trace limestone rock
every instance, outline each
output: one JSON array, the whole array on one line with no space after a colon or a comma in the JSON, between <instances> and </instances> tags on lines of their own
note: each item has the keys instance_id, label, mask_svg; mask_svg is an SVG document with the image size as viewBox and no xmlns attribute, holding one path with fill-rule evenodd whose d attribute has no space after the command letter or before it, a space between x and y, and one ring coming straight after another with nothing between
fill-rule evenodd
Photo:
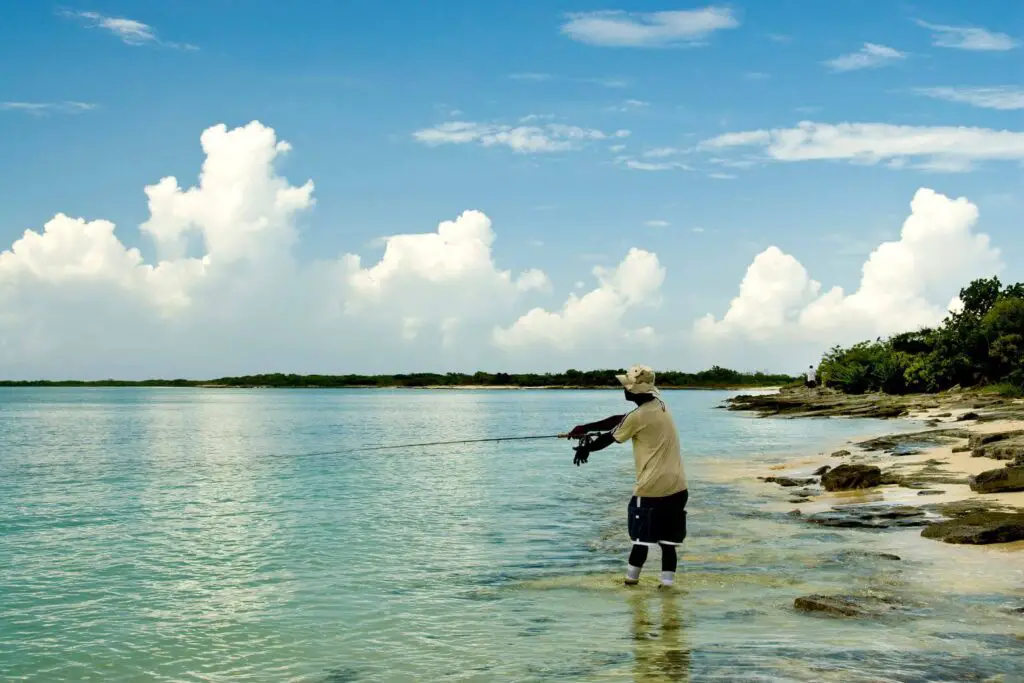
<instances>
[{"instance_id":1,"label":"limestone rock","mask_svg":"<svg viewBox=\"0 0 1024 683\"><path fill-rule=\"evenodd\" d=\"M881 483L881 469L875 466L856 464L843 464L821 476L821 483L827 491L838 491L869 488L877 486Z\"/></svg>"},{"instance_id":2,"label":"limestone rock","mask_svg":"<svg viewBox=\"0 0 1024 683\"><path fill-rule=\"evenodd\" d=\"M828 511L816 513L806 517L807 521L824 526L840 528L861 528L880 529L898 527L915 527L928 525L929 520L925 511L912 506L874 505L852 505L834 508Z\"/></svg>"},{"instance_id":3,"label":"limestone rock","mask_svg":"<svg viewBox=\"0 0 1024 683\"><path fill-rule=\"evenodd\" d=\"M897 608L898 604L894 599L868 596L838 595L833 596L815 594L796 598L793 606L798 610L808 612L820 613L832 616L851 617L861 617L880 616Z\"/></svg>"},{"instance_id":4,"label":"limestone rock","mask_svg":"<svg viewBox=\"0 0 1024 683\"><path fill-rule=\"evenodd\" d=\"M974 491L980 493L992 493L1024 491L1024 466L1010 465L1002 468L986 471L976 475L970 483L970 488Z\"/></svg>"},{"instance_id":5,"label":"limestone rock","mask_svg":"<svg viewBox=\"0 0 1024 683\"><path fill-rule=\"evenodd\" d=\"M816 483L816 479L812 478L796 478L784 477L771 476L767 477L760 477L758 478L767 483L775 483L783 487L793 487Z\"/></svg>"},{"instance_id":6,"label":"limestone rock","mask_svg":"<svg viewBox=\"0 0 1024 683\"><path fill-rule=\"evenodd\" d=\"M978 512L958 518L930 525L923 529L921 535L926 538L934 539L953 544L984 544L1003 543L1024 540L1024 512Z\"/></svg>"}]
</instances>

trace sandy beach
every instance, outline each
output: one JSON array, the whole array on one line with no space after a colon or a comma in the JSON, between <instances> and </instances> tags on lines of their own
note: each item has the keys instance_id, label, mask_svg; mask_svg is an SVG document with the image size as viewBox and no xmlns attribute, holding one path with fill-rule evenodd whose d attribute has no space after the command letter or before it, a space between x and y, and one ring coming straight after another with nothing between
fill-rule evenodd
<instances>
[{"instance_id":1,"label":"sandy beach","mask_svg":"<svg viewBox=\"0 0 1024 683\"><path fill-rule=\"evenodd\" d=\"M944 517L935 510L951 504L992 511L1024 513L1024 491L985 493L974 492L970 486L971 478L987 471L1005 467L1010 461L977 456L967 449L969 438L950 437L948 442L919 448L872 450L870 441L891 435L875 434L836 445L819 453L756 468L757 484L771 493L768 509L805 517L831 511L853 510L858 506L882 504L923 510L930 521L939 521ZM1008 419L962 420L968 409L940 406L911 412L907 418L921 427L911 434L917 434L954 429L963 431L965 437L1024 430L1024 419ZM823 467L833 469L844 464L876 466L882 470L885 483L874 487L843 491L827 491L818 484L783 487L764 478L783 477L801 481L816 481ZM1024 551L1024 541L994 544L1004 550ZM893 439L898 442L907 432L893 431ZM1017 400L1005 405L1024 407L1024 401ZM888 483L897 478L902 483Z\"/></svg>"}]
</instances>

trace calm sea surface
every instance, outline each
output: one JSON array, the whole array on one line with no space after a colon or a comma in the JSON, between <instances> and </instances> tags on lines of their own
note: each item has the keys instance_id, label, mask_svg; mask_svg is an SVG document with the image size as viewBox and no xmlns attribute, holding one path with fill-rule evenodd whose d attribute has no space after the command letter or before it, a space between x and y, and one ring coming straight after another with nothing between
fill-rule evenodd
<instances>
[{"instance_id":1,"label":"calm sea surface","mask_svg":"<svg viewBox=\"0 0 1024 683\"><path fill-rule=\"evenodd\" d=\"M620 586L628 547L623 516L633 477L629 446L608 448L577 469L566 441L515 442L330 455L302 454L360 446L557 432L626 409L619 392L113 389L0 389L0 681L352 681L749 680L844 681L1020 680L1024 664L1024 617L1011 611L1024 605L1024 552L947 546L919 538L919 530L872 532L815 528L785 514L785 491L755 481L767 463L828 450L853 437L901 429L901 424L842 420L761 420L716 409L726 392L666 393L681 432L690 487L690 528L674 593ZM898 616L870 620L821 618L793 611L793 599L801 594L868 591L895 596L907 606ZM902 561L879 559L864 551L896 552ZM654 552L645 574L656 576L660 556Z\"/></svg>"}]
</instances>

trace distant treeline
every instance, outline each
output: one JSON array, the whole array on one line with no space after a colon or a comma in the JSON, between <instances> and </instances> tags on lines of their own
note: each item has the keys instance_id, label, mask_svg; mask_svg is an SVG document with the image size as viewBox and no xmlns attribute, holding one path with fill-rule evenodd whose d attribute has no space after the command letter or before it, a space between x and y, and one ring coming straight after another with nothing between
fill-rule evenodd
<instances>
[{"instance_id":1,"label":"distant treeline","mask_svg":"<svg viewBox=\"0 0 1024 683\"><path fill-rule=\"evenodd\" d=\"M561 373L493 373L477 372L472 374L456 373L422 373L383 375L303 375L276 373L230 377L208 380L154 380L132 381L111 380L89 381L0 381L0 386L127 387L248 387L293 388L417 387L440 386L448 387L475 386L614 388L621 387L614 375L625 373L624 369L583 371L571 369ZM656 374L659 387L670 388L764 387L791 384L796 378L784 374L746 373L716 366L696 373L666 371Z\"/></svg>"}]
</instances>

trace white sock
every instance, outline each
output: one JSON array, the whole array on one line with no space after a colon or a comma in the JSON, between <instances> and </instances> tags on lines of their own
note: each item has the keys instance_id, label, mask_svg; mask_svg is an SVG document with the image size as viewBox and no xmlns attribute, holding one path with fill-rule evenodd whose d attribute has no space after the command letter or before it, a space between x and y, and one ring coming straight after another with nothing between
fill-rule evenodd
<instances>
[{"instance_id":1,"label":"white sock","mask_svg":"<svg viewBox=\"0 0 1024 683\"><path fill-rule=\"evenodd\" d=\"M668 571L661 571L661 584L667 586L672 586L674 579L674 572Z\"/></svg>"},{"instance_id":2,"label":"white sock","mask_svg":"<svg viewBox=\"0 0 1024 683\"><path fill-rule=\"evenodd\" d=\"M627 571L626 575L627 579L633 581L638 581L642 568L628 564L627 567Z\"/></svg>"}]
</instances>

